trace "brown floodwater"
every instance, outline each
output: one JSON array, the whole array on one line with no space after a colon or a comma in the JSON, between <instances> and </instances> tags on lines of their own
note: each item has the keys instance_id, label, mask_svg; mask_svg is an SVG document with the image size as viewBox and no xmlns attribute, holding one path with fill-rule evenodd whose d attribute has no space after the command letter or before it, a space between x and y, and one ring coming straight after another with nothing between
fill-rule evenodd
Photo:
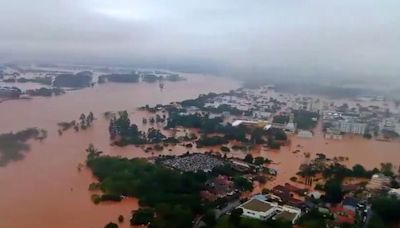
<instances>
[{"instance_id":1,"label":"brown floodwater","mask_svg":"<svg viewBox=\"0 0 400 228\"><path fill-rule=\"evenodd\" d=\"M43 227L41 228L102 227L110 221L116 222L119 215L123 215L126 219L122 227L128 227L131 211L138 208L137 199L126 199L120 203L103 203L99 205L92 204L88 188L89 184L95 181L89 170L85 169L78 171L78 165L84 163L86 157L85 150L90 142L108 154L132 157L151 157L152 153L144 153L142 149L132 146L122 148L116 147L111 147L108 134L108 122L102 117L102 113L109 111L128 110L135 120L140 122L143 115L135 108L148 104L152 105L198 97L200 93L217 92L223 92L238 88L239 82L224 78L196 75L182 75L189 79L185 81L168 83L161 92L157 84L105 84L94 87L70 92L62 96L47 98L38 97L31 100L11 100L0 103L0 133L21 130L30 127L38 127L48 130L48 138L42 142L31 142L31 149L21 161L13 162L4 167L0 167L0 227L9 228ZM57 132L57 122L77 120L81 113L92 111L97 119L91 128L75 133L72 129L59 136ZM166 154L183 154L187 149L182 146L178 146L171 151L166 150Z\"/></svg>"},{"instance_id":2,"label":"brown floodwater","mask_svg":"<svg viewBox=\"0 0 400 228\"><path fill-rule=\"evenodd\" d=\"M101 227L111 221L116 222L119 215L124 215L125 221L121 227L128 227L131 211L139 207L136 199L126 199L120 203L103 203L97 206L91 202L88 187L95 180L89 170L85 169L78 171L78 165L84 163L86 156L85 150L90 142L108 154L129 157L148 157L157 156L159 152L145 153L143 149L135 146L128 146L123 148L110 146L108 131L108 122L101 114L108 111L128 110L132 120L140 126L143 117L149 115L135 108L148 104L166 103L197 97L200 93L228 91L239 87L239 82L224 78L184 75L189 80L175 83L167 83L162 93L156 84L105 84L81 90L73 91L61 96L48 98L36 97L31 100L10 100L0 103L0 133L22 130L28 127L37 127L49 130L48 138L42 142L31 142L31 149L23 160L11 163L4 167L0 167L0 228L11 228L40 227L46 228ZM275 180L267 183L267 187L289 182L290 177L295 176L301 163L306 160L303 152L309 152L312 160L316 153L324 153L330 158L342 156L350 159L344 163L350 166L359 163L369 168L379 167L380 162L392 162L397 168L400 163L400 142L384 142L354 137L338 141L324 139L319 126L314 137L310 139L302 139L291 135L291 145L283 147L280 151L268 150L259 145L252 152L253 156L264 156L274 161L273 167L280 173ZM91 110L97 119L91 128L76 133L71 129L58 136L57 122L77 120L81 113L87 113ZM184 145L165 148L162 154L184 154L188 149ZM244 158L245 153L238 151L233 151L227 155ZM219 150L219 146L213 148L189 149L191 151ZM256 192L260 191L265 186L257 185ZM293 154L296 149L299 153Z\"/></svg>"},{"instance_id":3,"label":"brown floodwater","mask_svg":"<svg viewBox=\"0 0 400 228\"><path fill-rule=\"evenodd\" d=\"M279 150L274 150L260 149L252 152L254 156L263 156L273 160L272 167L278 170L278 177L273 181L268 183L269 187L290 182L290 178L296 175L301 164L315 158L317 153L323 153L329 158L340 157L349 158L341 163L351 168L354 164L360 164L369 169L380 168L380 164L384 162L391 162L394 166L394 171L398 170L400 163L400 142L396 141L388 142L365 139L359 136L350 136L346 137L342 140L328 140L324 138L320 123L316 128L314 137L310 139L300 138L294 135L290 137L291 145L283 147ZM306 158L305 153L309 153L311 158ZM292 153L297 150L301 151L297 153Z\"/></svg>"}]
</instances>

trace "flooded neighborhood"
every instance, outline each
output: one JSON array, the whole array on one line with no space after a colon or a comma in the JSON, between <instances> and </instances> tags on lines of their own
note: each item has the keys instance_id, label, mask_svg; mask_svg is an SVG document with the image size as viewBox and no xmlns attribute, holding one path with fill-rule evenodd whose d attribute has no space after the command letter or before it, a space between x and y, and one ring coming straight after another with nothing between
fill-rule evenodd
<instances>
[{"instance_id":1,"label":"flooded neighborhood","mask_svg":"<svg viewBox=\"0 0 400 228\"><path fill-rule=\"evenodd\" d=\"M22 159L7 164L0 168L0 180L2 184L1 204L2 224L11 227L37 227L45 223L50 226L65 227L97 227L122 215L128 218L132 210L140 208L137 199L128 197L120 202L107 202L97 205L92 202L89 185L97 180L85 166L86 152L89 143L109 155L131 158L146 158L153 159L162 156L179 156L188 153L210 153L215 161L205 161L206 166L202 167L202 160L194 160L192 165L170 160L161 161L174 169L183 165L185 171L196 169L209 170L224 163L217 158L224 156L241 169L251 168L246 160L249 155L255 158L261 157L270 162L257 164L270 170L260 183L256 178L252 184L256 187L251 194L260 194L263 189L290 184L312 192L316 185L308 185L298 174L300 167L310 162L321 154L348 167L361 164L367 169L379 168L382 163L393 163L393 170L399 169L399 140L386 137L382 141L383 133L379 132L369 138L365 136L367 125L363 126L362 132L344 132L333 127L326 129L324 121L330 118L338 118L351 111L353 120L359 114L357 110L363 110L370 115L390 112L391 116L384 117L377 122L377 126L399 118L399 109L389 101L381 100L336 100L329 98L303 96L299 94L280 93L271 86L266 86L259 89L243 89L239 81L212 76L181 74L186 80L174 82L168 82L160 88L159 83L99 83L86 88L68 91L61 95L48 97L33 97L29 99L13 98L0 103L1 133L15 132L34 127L47 130L47 137L39 141L28 140L30 147L23 155ZM223 123L233 127L233 131L244 126L255 129L260 127L266 132L276 129L286 132L287 138L282 141L277 140L277 147L267 138L266 145L246 140L246 132L242 141L238 138L232 141L213 144L206 144L206 138L202 141L189 140L182 144L180 138L192 134L195 140L200 137L220 137L218 132L204 136L204 132L193 126L180 128L174 124L176 130L166 129L171 122L173 112L163 112L169 107L182 105L187 108L178 115L186 118L195 115L207 113L207 118L222 118ZM165 142L161 149L149 146L128 145L121 147L113 144L108 132L110 116L115 116L120 110L126 110L132 123L136 124L141 130L158 129L169 138L177 138L176 142L170 143ZM81 113L93 113L93 120L90 127L78 131L66 128L60 131L60 123L73 120L79 121ZM303 111L316 114L312 119L301 122L294 117ZM170 123L166 124L161 116L159 122L153 123L156 113L168 114ZM270 133L263 133L257 140L263 141ZM186 100L197 98L201 94L208 99ZM345 105L347 110L337 111ZM60 226L59 220L67 221ZM80 219L84 213L86 219ZM183 100L181 104L175 104Z\"/></svg>"}]
</instances>

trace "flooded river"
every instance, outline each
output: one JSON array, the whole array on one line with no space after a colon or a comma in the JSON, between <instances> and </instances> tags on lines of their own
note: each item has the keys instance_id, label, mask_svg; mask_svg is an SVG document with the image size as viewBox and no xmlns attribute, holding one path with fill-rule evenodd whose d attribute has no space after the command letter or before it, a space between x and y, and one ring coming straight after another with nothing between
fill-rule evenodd
<instances>
[{"instance_id":1,"label":"flooded river","mask_svg":"<svg viewBox=\"0 0 400 228\"><path fill-rule=\"evenodd\" d=\"M30 150L23 160L11 163L4 167L0 167L0 228L16 228L39 227L43 228L102 227L110 221L117 221L118 216L122 214L125 218L125 223L120 227L129 227L130 212L138 207L137 201L133 199L127 199L120 203L103 203L95 206L91 201L88 187L94 180L89 170L78 171L78 165L84 162L86 157L85 150L90 142L109 154L123 155L128 157L145 156L150 156L134 146L123 148L109 146L108 123L101 115L107 111L127 110L135 115L137 107L148 104L153 105L160 103L167 103L197 97L200 93L217 92L223 92L240 87L238 82L224 78L184 75L189 80L165 84L165 89L161 92L157 84L106 84L77 91L73 91L61 96L48 98L37 97L31 100L13 100L0 103L0 133L21 130L30 127L36 127L48 130L48 138L42 142L33 142ZM97 118L90 129L76 133L72 130L67 131L60 137L57 132L57 123L63 121L69 121L78 119L81 113L87 113L92 111ZM179 153L185 152L181 147Z\"/></svg>"},{"instance_id":2,"label":"flooded river","mask_svg":"<svg viewBox=\"0 0 400 228\"><path fill-rule=\"evenodd\" d=\"M152 105L194 98L202 93L227 91L240 87L239 83L226 78L207 77L198 75L182 75L189 79L186 81L167 83L163 91L159 89L158 84L105 84L81 90L69 92L61 96L48 98L36 97L31 100L11 100L0 103L0 133L21 130L30 127L36 127L48 130L48 138L42 142L32 142L31 149L23 160L11 163L4 167L0 167L0 228L14 228L39 227L43 228L102 227L110 221L117 222L118 215L123 215L126 221L119 227L128 227L131 211L138 208L136 199L126 199L120 203L103 203L97 206L91 202L88 186L94 181L90 171L85 169L78 171L78 165L84 163L86 156L85 150L90 142L108 154L130 157L148 157L153 155L133 146L129 146L122 148L109 146L108 123L101 114L108 111L128 110L134 122L140 125L144 113L135 108L148 104ZM268 187L289 182L290 177L295 176L301 163L307 161L303 152L309 152L312 160L316 153L324 153L330 158L342 156L350 158L345 164L350 166L359 163L368 168L379 167L380 162L393 162L397 168L400 163L400 144L396 142L382 142L355 137L339 141L325 140L320 130L315 130L316 133L312 139L301 139L295 136L291 136L291 146L282 147L280 151L267 150L260 146L252 152L254 156L263 156L272 160L279 174L275 181L267 183ZM57 122L77 120L82 112L88 114L91 110L97 119L91 128L76 133L72 129L59 136ZM165 150L164 154L182 154L187 150L184 146L176 146L171 151ZM245 153L233 152L229 155L244 157ZM293 154L296 149L299 153Z\"/></svg>"}]
</instances>

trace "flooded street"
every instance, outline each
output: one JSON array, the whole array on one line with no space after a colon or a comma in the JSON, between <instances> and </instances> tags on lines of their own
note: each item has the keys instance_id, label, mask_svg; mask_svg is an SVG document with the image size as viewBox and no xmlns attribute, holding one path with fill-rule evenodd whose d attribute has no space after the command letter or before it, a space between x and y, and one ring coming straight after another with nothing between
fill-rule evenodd
<instances>
[{"instance_id":1,"label":"flooded street","mask_svg":"<svg viewBox=\"0 0 400 228\"><path fill-rule=\"evenodd\" d=\"M31 149L22 160L10 163L5 167L0 167L0 227L7 228L46 227L50 228L93 227L102 227L110 221L116 222L119 215L125 216L125 223L119 227L129 227L130 212L138 207L137 201L133 199L127 199L120 203L104 203L97 205L92 203L88 187L94 180L89 170L78 171L78 165L84 162L86 157L85 150L90 142L102 150L111 154L132 157L152 156L144 153L141 149L131 146L123 148L109 146L108 123L101 115L107 111L127 110L135 115L136 107L148 104L152 105L196 97L202 93L228 91L239 87L239 83L225 78L183 75L189 80L167 84L161 93L157 83L153 84L140 83L136 84L106 84L77 91L73 91L61 96L48 98L37 97L31 100L18 100L6 101L0 104L0 132L18 131L30 127L36 127L48 130L48 138L41 142L32 142ZM72 129L59 136L57 132L57 122L77 120L81 113L85 113L94 112L96 119L92 128L76 133ZM184 153L183 147L178 153Z\"/></svg>"}]
</instances>

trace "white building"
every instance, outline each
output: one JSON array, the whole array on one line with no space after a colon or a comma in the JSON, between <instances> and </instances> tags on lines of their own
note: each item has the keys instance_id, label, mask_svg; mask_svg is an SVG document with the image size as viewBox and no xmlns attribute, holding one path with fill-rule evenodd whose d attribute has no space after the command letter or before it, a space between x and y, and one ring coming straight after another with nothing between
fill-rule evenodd
<instances>
[{"instance_id":1,"label":"white building","mask_svg":"<svg viewBox=\"0 0 400 228\"><path fill-rule=\"evenodd\" d=\"M395 132L399 134L400 134L400 126L397 122L395 118L392 118L388 119L384 119L381 124L380 126L382 130L386 130Z\"/></svg>"},{"instance_id":2,"label":"white building","mask_svg":"<svg viewBox=\"0 0 400 228\"><path fill-rule=\"evenodd\" d=\"M266 220L275 215L276 209L278 205L277 203L273 203L261 200L262 199L253 198L238 207L242 209L243 211L243 216L245 216L261 220Z\"/></svg>"},{"instance_id":3,"label":"white building","mask_svg":"<svg viewBox=\"0 0 400 228\"><path fill-rule=\"evenodd\" d=\"M380 174L374 174L371 178L369 182L366 187L371 190L380 190L385 188L388 186L389 186L391 179L388 177L384 175Z\"/></svg>"},{"instance_id":4,"label":"white building","mask_svg":"<svg viewBox=\"0 0 400 228\"><path fill-rule=\"evenodd\" d=\"M260 119L268 119L270 118L272 114L270 112L258 111L253 111L253 118Z\"/></svg>"},{"instance_id":5,"label":"white building","mask_svg":"<svg viewBox=\"0 0 400 228\"><path fill-rule=\"evenodd\" d=\"M296 131L296 127L294 123L293 122L289 122L284 128L285 131L293 133Z\"/></svg>"},{"instance_id":6,"label":"white building","mask_svg":"<svg viewBox=\"0 0 400 228\"><path fill-rule=\"evenodd\" d=\"M361 135L365 133L367 126L367 124L365 123L356 122L347 120L341 120L337 122L338 126L338 128L341 132L346 133L357 134L361 134Z\"/></svg>"},{"instance_id":7,"label":"white building","mask_svg":"<svg viewBox=\"0 0 400 228\"><path fill-rule=\"evenodd\" d=\"M304 130L300 130L297 136L301 138L311 138L313 137L313 133L310 131Z\"/></svg>"},{"instance_id":8,"label":"white building","mask_svg":"<svg viewBox=\"0 0 400 228\"><path fill-rule=\"evenodd\" d=\"M301 215L301 209L285 205L286 206L281 206L276 203L266 201L266 197L262 195L257 195L248 201L239 206L243 211L242 217L243 216L261 220L267 220L271 218L275 220L276 219L281 219L291 221L293 225Z\"/></svg>"},{"instance_id":9,"label":"white building","mask_svg":"<svg viewBox=\"0 0 400 228\"><path fill-rule=\"evenodd\" d=\"M336 129L328 128L326 131L325 135L325 139L342 140L343 138L343 136L340 131Z\"/></svg>"}]
</instances>

